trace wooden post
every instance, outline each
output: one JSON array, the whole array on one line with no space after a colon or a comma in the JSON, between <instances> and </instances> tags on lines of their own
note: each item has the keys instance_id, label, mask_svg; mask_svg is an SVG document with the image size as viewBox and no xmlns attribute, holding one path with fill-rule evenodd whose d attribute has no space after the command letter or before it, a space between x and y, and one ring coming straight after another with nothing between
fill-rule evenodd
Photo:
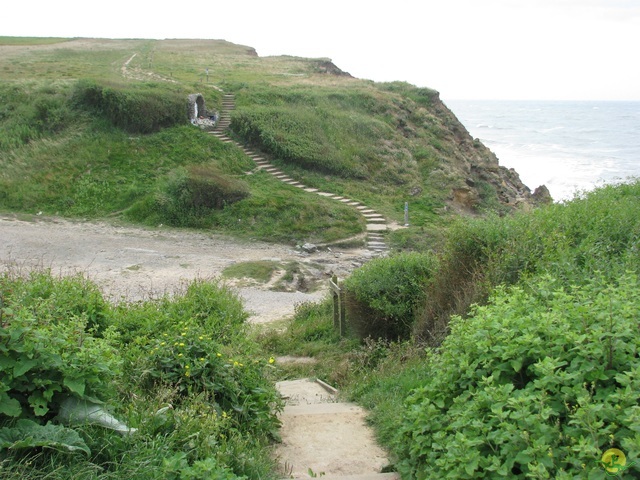
<instances>
[{"instance_id":1,"label":"wooden post","mask_svg":"<svg viewBox=\"0 0 640 480\"><path fill-rule=\"evenodd\" d=\"M342 289L340 288L337 276L334 275L329 281L330 289L332 293L333 303L333 314L334 328L340 331L340 336L344 336L346 328L345 316L344 293Z\"/></svg>"}]
</instances>

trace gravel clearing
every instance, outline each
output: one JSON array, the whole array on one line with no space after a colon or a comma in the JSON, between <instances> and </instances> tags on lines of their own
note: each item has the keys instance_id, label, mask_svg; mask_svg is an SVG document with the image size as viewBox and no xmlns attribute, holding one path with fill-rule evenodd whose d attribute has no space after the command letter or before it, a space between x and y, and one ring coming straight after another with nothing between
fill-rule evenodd
<instances>
[{"instance_id":1,"label":"gravel clearing","mask_svg":"<svg viewBox=\"0 0 640 480\"><path fill-rule=\"evenodd\" d=\"M226 267L236 262L271 260L284 262L293 261L308 265L322 281L335 274L342 278L370 257L370 252L365 249L326 249L309 254L288 246L255 241L246 241L219 235L161 227L155 228L144 228L121 225L116 223L75 221L54 217L35 216L27 219L6 214L0 216L0 268L26 271L36 268L51 269L52 273L63 275L81 273L98 284L106 297L113 301L136 301L178 292L194 279L218 279ZM327 294L326 286L312 293L270 291L268 285L232 286L243 300L252 322L264 323L291 316L297 303L320 301Z\"/></svg>"}]
</instances>

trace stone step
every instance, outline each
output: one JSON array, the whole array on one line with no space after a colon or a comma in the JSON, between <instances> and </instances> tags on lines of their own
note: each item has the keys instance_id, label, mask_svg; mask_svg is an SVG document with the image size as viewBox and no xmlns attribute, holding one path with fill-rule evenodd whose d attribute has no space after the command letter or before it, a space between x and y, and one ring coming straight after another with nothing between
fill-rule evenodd
<instances>
[{"instance_id":1,"label":"stone step","mask_svg":"<svg viewBox=\"0 0 640 480\"><path fill-rule=\"evenodd\" d=\"M386 248L387 246L385 242L377 241L368 241L367 244L368 246L373 247L382 247Z\"/></svg>"},{"instance_id":2,"label":"stone step","mask_svg":"<svg viewBox=\"0 0 640 480\"><path fill-rule=\"evenodd\" d=\"M341 476L325 475L321 477L324 480L400 480L401 477L396 473L374 473L372 474L348 475Z\"/></svg>"},{"instance_id":3,"label":"stone step","mask_svg":"<svg viewBox=\"0 0 640 480\"><path fill-rule=\"evenodd\" d=\"M388 229L387 228L386 224L374 223L367 223L366 227L367 231L385 231Z\"/></svg>"},{"instance_id":4,"label":"stone step","mask_svg":"<svg viewBox=\"0 0 640 480\"><path fill-rule=\"evenodd\" d=\"M316 403L293 405L287 405L279 415L280 417L291 416L306 416L329 415L334 415L348 413L363 412L363 408L353 403L343 402L326 402L324 403Z\"/></svg>"}]
</instances>

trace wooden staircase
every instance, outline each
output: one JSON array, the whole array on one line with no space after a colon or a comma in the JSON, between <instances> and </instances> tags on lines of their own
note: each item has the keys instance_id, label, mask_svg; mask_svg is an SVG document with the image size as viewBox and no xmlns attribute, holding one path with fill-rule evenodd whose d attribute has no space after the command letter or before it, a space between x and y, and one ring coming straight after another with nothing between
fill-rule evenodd
<instances>
[{"instance_id":1,"label":"wooden staircase","mask_svg":"<svg viewBox=\"0 0 640 480\"><path fill-rule=\"evenodd\" d=\"M385 240L385 235L388 229L386 219L374 210L359 202L341 196L311 188L285 174L263 157L246 147L236 142L226 134L231 122L231 113L235 108L235 98L233 94L225 93L222 102L222 108L219 119L211 133L224 142L233 143L243 150L255 163L257 167L269 173L284 183L302 189L307 192L342 202L357 209L366 220L366 248L372 252L380 255L386 253L388 249Z\"/></svg>"}]
</instances>

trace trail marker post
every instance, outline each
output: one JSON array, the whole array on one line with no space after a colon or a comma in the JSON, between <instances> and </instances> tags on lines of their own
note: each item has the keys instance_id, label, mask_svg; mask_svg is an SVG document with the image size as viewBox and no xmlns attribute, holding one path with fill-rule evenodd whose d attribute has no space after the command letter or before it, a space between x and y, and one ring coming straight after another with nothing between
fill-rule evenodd
<instances>
[{"instance_id":1,"label":"trail marker post","mask_svg":"<svg viewBox=\"0 0 640 480\"><path fill-rule=\"evenodd\" d=\"M337 276L334 275L329 281L329 286L332 293L333 303L333 312L334 328L340 331L340 336L344 336L346 328L345 317L345 312L344 291L340 288Z\"/></svg>"}]
</instances>

